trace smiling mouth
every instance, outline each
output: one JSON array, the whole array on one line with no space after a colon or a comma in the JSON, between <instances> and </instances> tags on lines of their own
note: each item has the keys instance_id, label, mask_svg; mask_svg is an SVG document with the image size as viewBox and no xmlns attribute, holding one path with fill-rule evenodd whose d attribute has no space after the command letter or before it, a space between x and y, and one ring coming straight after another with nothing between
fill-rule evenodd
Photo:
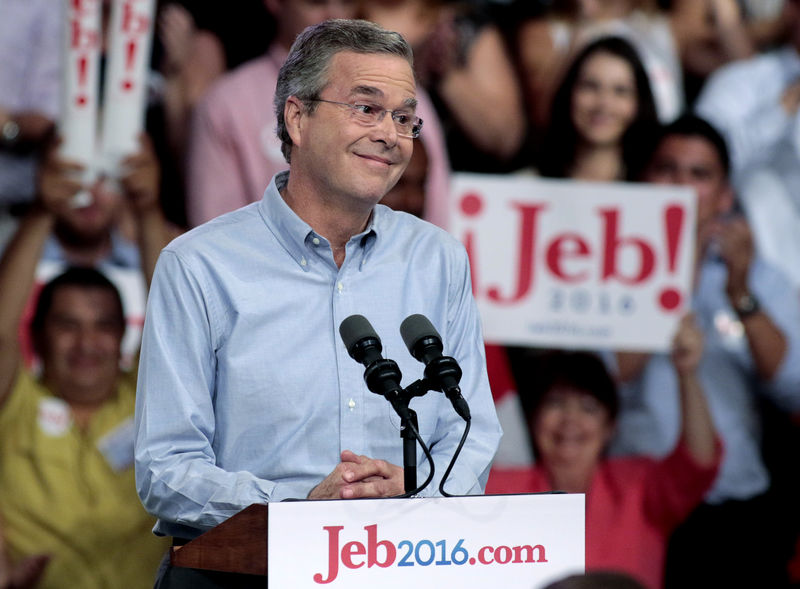
<instances>
[{"instance_id":1,"label":"smiling mouth","mask_svg":"<svg viewBox=\"0 0 800 589\"><path fill-rule=\"evenodd\" d=\"M360 158L379 163L389 166L393 165L394 162L385 158L366 154L356 154Z\"/></svg>"}]
</instances>

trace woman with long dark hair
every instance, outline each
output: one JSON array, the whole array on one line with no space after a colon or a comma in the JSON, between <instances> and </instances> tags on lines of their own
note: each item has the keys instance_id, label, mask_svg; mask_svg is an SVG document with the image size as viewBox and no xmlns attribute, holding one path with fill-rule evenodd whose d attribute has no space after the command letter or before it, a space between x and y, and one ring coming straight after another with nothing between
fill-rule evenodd
<instances>
[{"instance_id":1,"label":"woman with long dark hair","mask_svg":"<svg viewBox=\"0 0 800 589\"><path fill-rule=\"evenodd\" d=\"M542 143L538 166L539 173L546 177L599 181L635 180L649 155L649 144L658 123L654 101L646 72L633 46L620 37L603 37L586 46L576 57L567 71L554 97L549 124Z\"/></svg>"}]
</instances>

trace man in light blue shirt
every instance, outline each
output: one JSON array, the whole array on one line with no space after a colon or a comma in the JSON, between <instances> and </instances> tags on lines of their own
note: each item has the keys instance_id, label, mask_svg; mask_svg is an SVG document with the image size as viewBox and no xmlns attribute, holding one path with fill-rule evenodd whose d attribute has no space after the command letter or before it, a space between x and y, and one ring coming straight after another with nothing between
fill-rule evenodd
<instances>
[{"instance_id":1,"label":"man in light blue shirt","mask_svg":"<svg viewBox=\"0 0 800 589\"><path fill-rule=\"evenodd\" d=\"M462 245L444 231L414 217L376 204L400 177L411 156L413 139L419 132L410 49L400 36L362 21L328 21L301 33L279 75L275 101L279 134L291 170L274 176L261 201L209 221L174 241L161 253L150 291L142 346L136 414L136 469L138 492L146 508L159 518L155 533L191 539L251 504L294 498L349 498L394 496L404 492L403 458L398 416L384 398L367 390L363 367L350 358L337 332L342 320L355 313L366 316L382 339L384 356L398 361L405 384L422 377L424 366L409 355L398 330L401 322L414 312L427 316L443 337L444 353L456 358L464 372L460 385L472 411L472 431L445 487L449 493L481 493L501 434L488 385L479 319L472 295L467 255ZM419 419L419 432L434 455L436 477L422 494L433 494L461 438L465 425L443 394L431 392L410 402ZM418 453L420 481L428 474L426 459Z\"/></svg>"}]
</instances>

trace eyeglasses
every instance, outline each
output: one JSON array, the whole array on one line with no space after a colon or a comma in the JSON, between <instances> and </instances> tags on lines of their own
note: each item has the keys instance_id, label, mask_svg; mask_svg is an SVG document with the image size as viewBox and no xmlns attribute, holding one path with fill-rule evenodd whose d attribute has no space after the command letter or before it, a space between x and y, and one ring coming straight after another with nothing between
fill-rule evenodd
<instances>
[{"instance_id":1,"label":"eyeglasses","mask_svg":"<svg viewBox=\"0 0 800 589\"><path fill-rule=\"evenodd\" d=\"M412 114L401 111L394 111L382 108L378 105L367 103L348 103L315 98L307 100L311 102L322 102L346 107L350 109L352 118L358 123L365 126L375 126L381 123L387 113L390 114L396 128L398 135L411 138L415 138L419 137L423 123L422 119Z\"/></svg>"}]
</instances>

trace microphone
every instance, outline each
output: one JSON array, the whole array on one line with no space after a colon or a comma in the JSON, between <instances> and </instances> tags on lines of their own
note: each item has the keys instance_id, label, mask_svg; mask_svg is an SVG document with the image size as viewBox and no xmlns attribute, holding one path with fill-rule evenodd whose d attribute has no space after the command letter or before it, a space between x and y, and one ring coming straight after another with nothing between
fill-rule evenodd
<instances>
[{"instance_id":1,"label":"microphone","mask_svg":"<svg viewBox=\"0 0 800 589\"><path fill-rule=\"evenodd\" d=\"M355 314L344 319L339 327L339 333L350 356L355 360L366 367L364 379L370 391L383 396L390 402L401 418L411 419L408 408L401 401L403 391L400 385L402 374L397 364L392 360L383 358L381 354L382 348L381 340L368 320L363 315Z\"/></svg>"},{"instance_id":2,"label":"microphone","mask_svg":"<svg viewBox=\"0 0 800 589\"><path fill-rule=\"evenodd\" d=\"M459 383L462 373L457 361L453 358L442 354L443 346L440 335L428 319L420 314L414 314L406 318L401 324L400 329L401 335L409 351L414 358L425 364L424 376L429 380L450 400L456 412L467 422L471 419L469 407L466 401L461 394Z\"/></svg>"}]
</instances>

